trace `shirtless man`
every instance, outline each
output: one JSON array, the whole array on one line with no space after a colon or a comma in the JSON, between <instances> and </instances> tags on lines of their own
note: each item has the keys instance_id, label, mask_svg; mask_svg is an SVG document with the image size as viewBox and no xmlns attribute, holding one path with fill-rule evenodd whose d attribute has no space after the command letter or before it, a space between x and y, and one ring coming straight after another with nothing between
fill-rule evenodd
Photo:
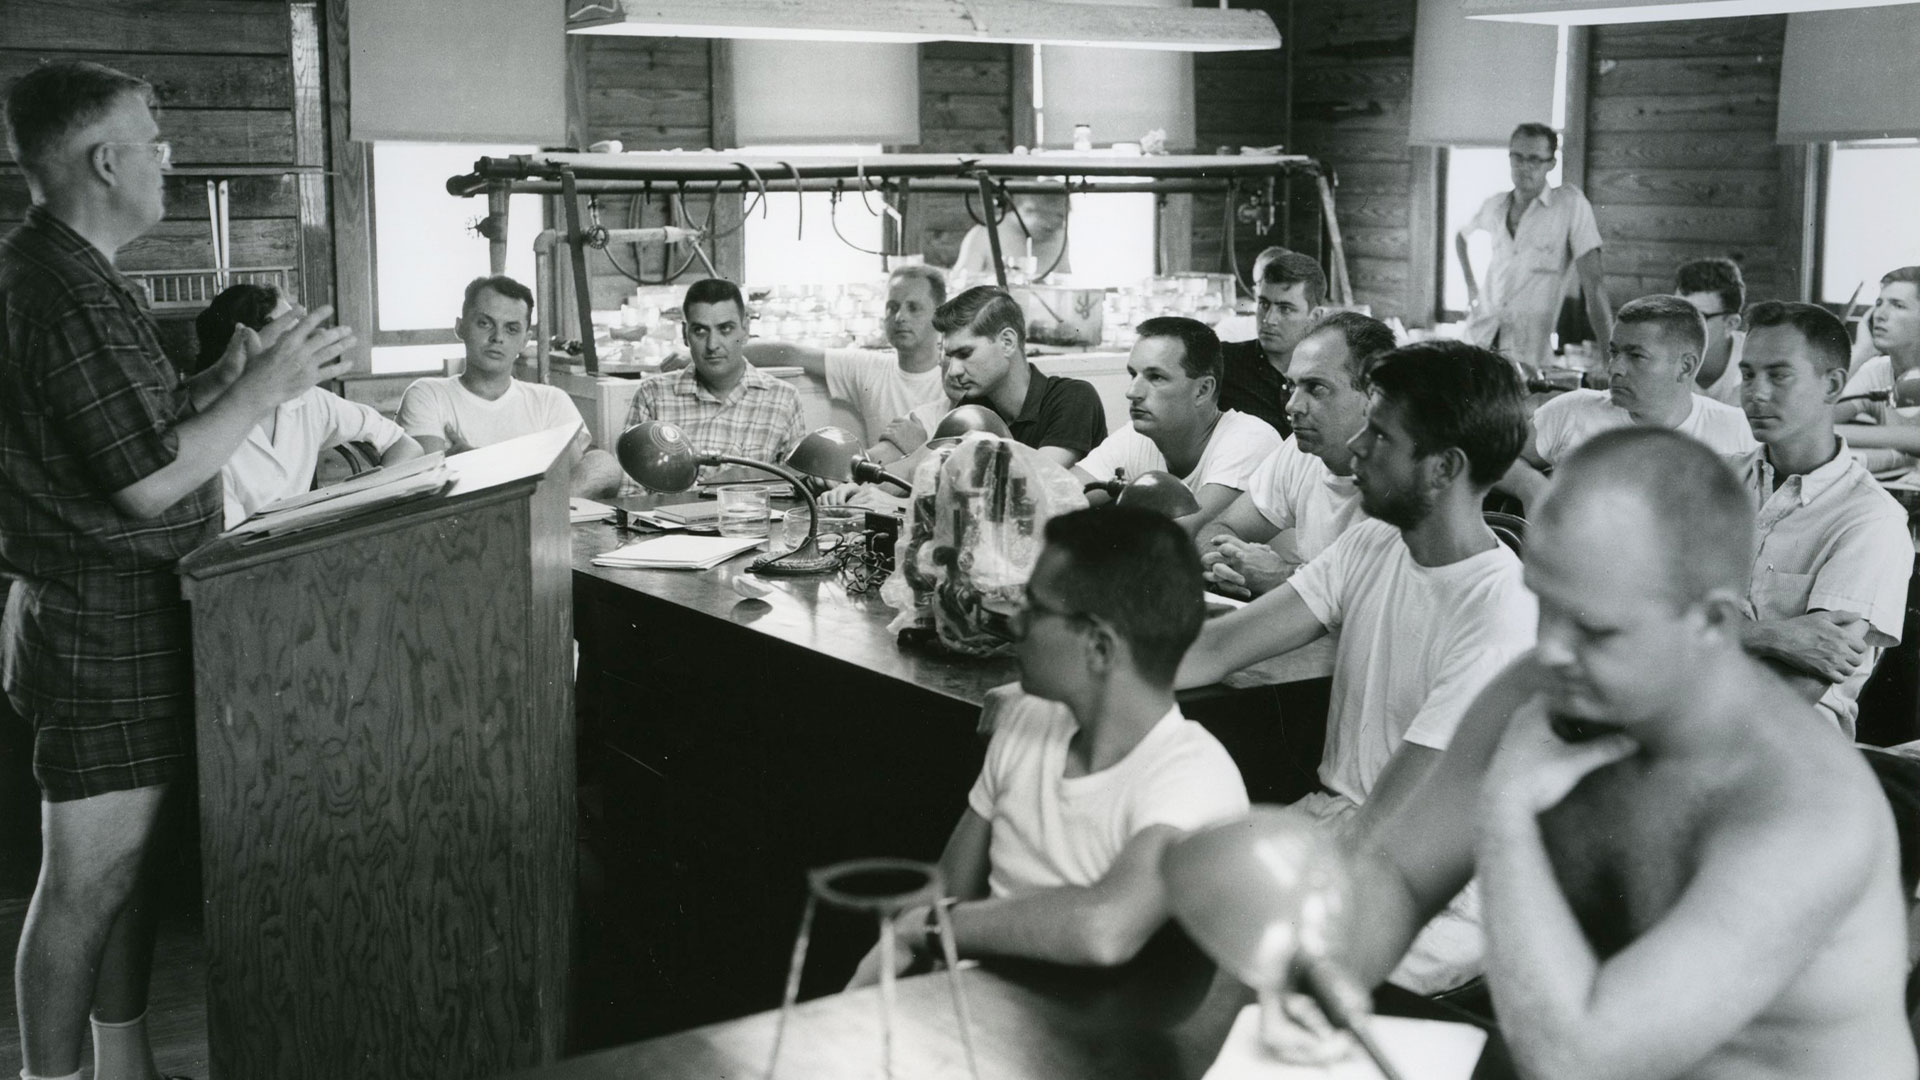
<instances>
[{"instance_id":1,"label":"shirtless man","mask_svg":"<svg viewBox=\"0 0 1920 1080\"><path fill-rule=\"evenodd\" d=\"M1868 767L1843 736L1740 645L1741 606L1752 541L1752 506L1723 462L1699 444L1670 431L1636 426L1599 435L1568 457L1530 535L1526 575L1540 602L1539 645L1484 690L1444 758L1416 792L1366 832L1353 893L1366 910L1346 957L1363 983L1380 980L1421 925L1477 871L1484 902L1488 981L1513 1060L1522 1076L1914 1078L1917 1057L1902 1005L1906 936L1893 821Z\"/></svg>"}]
</instances>

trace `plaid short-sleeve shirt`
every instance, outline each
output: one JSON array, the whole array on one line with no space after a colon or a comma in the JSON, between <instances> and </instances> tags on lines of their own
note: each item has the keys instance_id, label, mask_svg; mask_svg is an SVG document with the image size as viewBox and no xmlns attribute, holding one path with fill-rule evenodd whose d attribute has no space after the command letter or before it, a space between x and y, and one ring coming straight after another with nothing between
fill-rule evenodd
<instances>
[{"instance_id":1,"label":"plaid short-sleeve shirt","mask_svg":"<svg viewBox=\"0 0 1920 1080\"><path fill-rule=\"evenodd\" d=\"M156 517L141 521L118 512L108 497L174 462L178 450L175 426L192 409L186 387L163 353L143 296L98 250L56 217L35 206L24 224L0 241L0 570L13 579L0 634L0 666L11 702L24 714L92 717L188 715L192 705L188 618L173 565L218 530L222 491L216 476Z\"/></svg>"},{"instance_id":2,"label":"plaid short-sleeve shirt","mask_svg":"<svg viewBox=\"0 0 1920 1080\"><path fill-rule=\"evenodd\" d=\"M797 391L785 382L750 365L724 400L699 383L691 366L672 373L644 378L632 401L626 423L627 427L646 420L657 420L677 425L700 453L724 454L780 464L805 433L801 402ZM632 494L642 489L628 479L623 485L622 494Z\"/></svg>"}]
</instances>

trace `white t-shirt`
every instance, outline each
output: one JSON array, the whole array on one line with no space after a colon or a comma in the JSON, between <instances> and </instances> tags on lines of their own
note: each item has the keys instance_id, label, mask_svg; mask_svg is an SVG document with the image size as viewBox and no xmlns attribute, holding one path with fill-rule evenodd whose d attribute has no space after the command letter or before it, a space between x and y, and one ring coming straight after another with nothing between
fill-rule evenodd
<instances>
[{"instance_id":1,"label":"white t-shirt","mask_svg":"<svg viewBox=\"0 0 1920 1080\"><path fill-rule=\"evenodd\" d=\"M369 406L347 401L316 386L276 408L269 438L267 421L255 426L222 468L225 528L233 528L266 504L306 492L313 486L318 455L328 448L355 441L370 441L382 455L404 436L402 428Z\"/></svg>"},{"instance_id":2,"label":"white t-shirt","mask_svg":"<svg viewBox=\"0 0 1920 1080\"><path fill-rule=\"evenodd\" d=\"M917 406L936 402L945 405L946 397L942 387L942 372L938 364L924 372L908 374L901 370L894 352L850 349L826 349L824 353L825 380L829 396L851 403L860 416L869 439L876 438L883 427L894 419L907 415Z\"/></svg>"},{"instance_id":3,"label":"white t-shirt","mask_svg":"<svg viewBox=\"0 0 1920 1080\"><path fill-rule=\"evenodd\" d=\"M1319 456L1299 450L1290 436L1260 467L1249 480L1246 491L1258 512L1283 533L1291 529L1291 548L1300 564L1313 560L1333 544L1354 523L1368 519L1352 476L1334 475ZM1338 638L1331 633L1287 653L1267 659L1228 676L1223 682L1235 688L1327 677L1333 674ZM1277 535L1272 543L1281 543L1284 538Z\"/></svg>"},{"instance_id":4,"label":"white t-shirt","mask_svg":"<svg viewBox=\"0 0 1920 1080\"><path fill-rule=\"evenodd\" d=\"M1575 389L1541 405L1534 413L1535 450L1546 462L1557 464L1582 443L1604 431L1634 424L1628 411L1613 404L1606 390ZM1725 456L1746 453L1757 446L1744 411L1697 393L1690 395L1691 411L1676 430L1705 444L1715 453Z\"/></svg>"},{"instance_id":5,"label":"white t-shirt","mask_svg":"<svg viewBox=\"0 0 1920 1080\"><path fill-rule=\"evenodd\" d=\"M1712 385L1703 389L1696 387L1694 393L1736 408L1741 407L1741 396L1742 376L1739 368L1744 348L1745 334L1736 332L1731 336L1732 346L1726 367Z\"/></svg>"},{"instance_id":6,"label":"white t-shirt","mask_svg":"<svg viewBox=\"0 0 1920 1080\"><path fill-rule=\"evenodd\" d=\"M410 385L403 395L396 418L408 435L447 439L446 430L450 425L469 446L478 448L563 425L580 426L574 452L584 450L589 439L580 414L570 397L557 387L514 380L499 398L489 402L466 389L457 376L421 378Z\"/></svg>"},{"instance_id":7,"label":"white t-shirt","mask_svg":"<svg viewBox=\"0 0 1920 1080\"><path fill-rule=\"evenodd\" d=\"M1242 778L1226 750L1199 724L1185 719L1177 706L1170 710L1120 762L1096 773L1070 778L1065 775L1069 741L1078 728L1071 711L1059 703L1015 692L1011 697L989 703L998 715L983 767L969 796L969 806L990 824L990 888L994 897L1019 896L1062 886L1090 886L1104 877L1127 842L1146 828L1162 824L1188 831L1241 815L1250 809Z\"/></svg>"},{"instance_id":8,"label":"white t-shirt","mask_svg":"<svg viewBox=\"0 0 1920 1080\"><path fill-rule=\"evenodd\" d=\"M1402 741L1444 751L1472 698L1506 665L1535 644L1537 601L1523 584L1520 560L1503 545L1445 566L1425 567L1415 562L1397 527L1370 518L1353 525L1327 551L1295 572L1289 581L1318 621L1340 634L1320 779L1333 792L1361 804Z\"/></svg>"},{"instance_id":9,"label":"white t-shirt","mask_svg":"<svg viewBox=\"0 0 1920 1080\"><path fill-rule=\"evenodd\" d=\"M1842 393L1842 397L1873 391L1892 391L1894 387L1891 359L1883 354L1865 361L1849 378ZM1850 452L1877 478L1888 479L1900 476L1915 465L1916 459L1897 450L1887 449L1855 449ZM1920 407L1897 406L1889 402L1858 401L1845 403L1859 408L1859 414L1848 422L1880 425L1903 421L1910 423L1920 414Z\"/></svg>"},{"instance_id":10,"label":"white t-shirt","mask_svg":"<svg viewBox=\"0 0 1920 1080\"><path fill-rule=\"evenodd\" d=\"M1181 480L1196 493L1206 484L1215 484L1242 491L1261 464L1281 446L1281 437L1273 427L1262 420L1236 410L1223 411L1194 470ZM1099 481L1111 478L1117 469L1124 469L1129 480L1149 471L1167 470L1167 461L1153 441L1129 425L1112 433L1081 460L1077 466Z\"/></svg>"}]
</instances>

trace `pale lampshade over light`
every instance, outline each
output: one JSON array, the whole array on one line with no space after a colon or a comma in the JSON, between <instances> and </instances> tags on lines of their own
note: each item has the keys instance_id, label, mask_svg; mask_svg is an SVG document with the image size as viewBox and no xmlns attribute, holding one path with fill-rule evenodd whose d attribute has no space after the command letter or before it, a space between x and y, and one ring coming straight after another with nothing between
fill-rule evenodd
<instances>
[{"instance_id":1,"label":"pale lampshade over light","mask_svg":"<svg viewBox=\"0 0 1920 1080\"><path fill-rule=\"evenodd\" d=\"M671 0L571 0L568 22L570 33L810 41L909 43L943 40L1023 44L1076 45L1175 51L1229 51L1279 48L1281 39L1268 14L1259 11L1205 7L1143 9L1115 14L1055 0L887 0L885 4L844 0Z\"/></svg>"},{"instance_id":2,"label":"pale lampshade over light","mask_svg":"<svg viewBox=\"0 0 1920 1080\"><path fill-rule=\"evenodd\" d=\"M1419 0L1414 43L1414 58L1409 143L1417 146L1506 146L1514 128L1524 122L1553 123L1559 30L1555 27L1466 18L1469 0ZM1499 57L1499 78L1488 78L1486 58Z\"/></svg>"},{"instance_id":3,"label":"pale lampshade over light","mask_svg":"<svg viewBox=\"0 0 1920 1080\"><path fill-rule=\"evenodd\" d=\"M1777 139L1781 144L1920 136L1920 23L1920 3L1862 11L1798 13L1788 19L1779 90Z\"/></svg>"},{"instance_id":4,"label":"pale lampshade over light","mask_svg":"<svg viewBox=\"0 0 1920 1080\"><path fill-rule=\"evenodd\" d=\"M1893 6L1912 3L1916 0L1464 0L1469 18L1568 25L1593 25L1702 19Z\"/></svg>"},{"instance_id":5,"label":"pale lampshade over light","mask_svg":"<svg viewBox=\"0 0 1920 1080\"><path fill-rule=\"evenodd\" d=\"M810 143L913 145L920 142L920 99L918 46L910 44L880 44L837 41L782 41L749 39L734 42L731 67L738 145L745 146Z\"/></svg>"},{"instance_id":6,"label":"pale lampshade over light","mask_svg":"<svg viewBox=\"0 0 1920 1080\"><path fill-rule=\"evenodd\" d=\"M1137 141L1149 130L1165 130L1168 147L1184 149L1195 145L1195 91L1192 55L1175 52L1051 46L1039 49L1040 108L1043 118L1040 146L1062 149L1073 146L1075 125L1088 125L1095 145ZM1187 0L1071 0L1079 5L1103 7L1116 16L1144 11L1172 11L1185 8Z\"/></svg>"}]
</instances>

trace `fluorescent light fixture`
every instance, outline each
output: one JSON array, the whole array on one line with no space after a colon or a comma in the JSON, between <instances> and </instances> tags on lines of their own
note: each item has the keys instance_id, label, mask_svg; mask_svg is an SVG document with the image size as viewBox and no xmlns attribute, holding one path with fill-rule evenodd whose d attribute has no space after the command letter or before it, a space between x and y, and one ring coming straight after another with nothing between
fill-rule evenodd
<instances>
[{"instance_id":1,"label":"fluorescent light fixture","mask_svg":"<svg viewBox=\"0 0 1920 1080\"><path fill-rule=\"evenodd\" d=\"M1467 16L1476 19L1566 25L1590 25L1687 20L1892 6L1913 3L1917 0L1464 0Z\"/></svg>"},{"instance_id":2,"label":"fluorescent light fixture","mask_svg":"<svg viewBox=\"0 0 1920 1080\"><path fill-rule=\"evenodd\" d=\"M1276 49L1281 37L1266 12L1243 9L1142 7L1064 3L1053 0L889 0L884 5L837 0L577 0L568 19L568 33L805 41L908 43L942 40L1204 52Z\"/></svg>"}]
</instances>

